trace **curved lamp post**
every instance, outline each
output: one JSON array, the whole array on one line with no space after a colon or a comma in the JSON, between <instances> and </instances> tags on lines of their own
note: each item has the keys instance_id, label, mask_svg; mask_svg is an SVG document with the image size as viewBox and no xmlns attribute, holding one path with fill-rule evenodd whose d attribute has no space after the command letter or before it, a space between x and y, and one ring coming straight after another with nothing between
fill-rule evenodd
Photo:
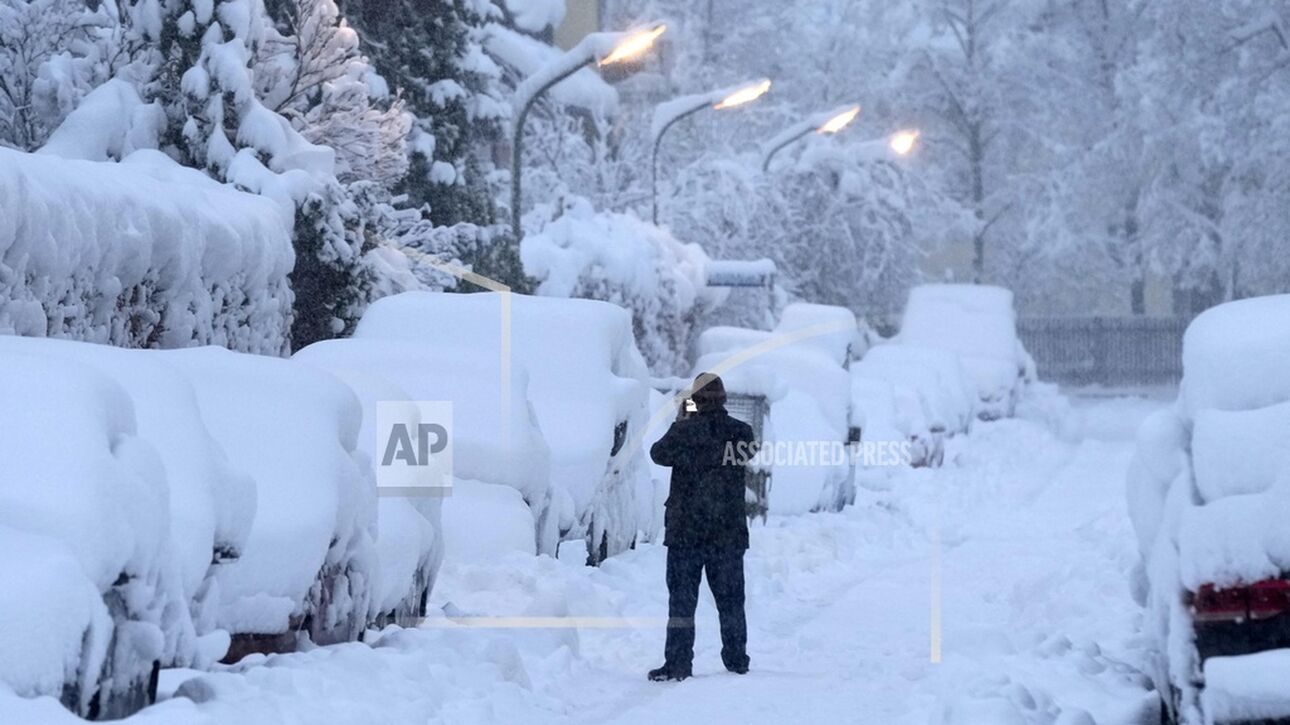
<instances>
[{"instance_id":1,"label":"curved lamp post","mask_svg":"<svg viewBox=\"0 0 1290 725\"><path fill-rule=\"evenodd\" d=\"M517 88L511 103L516 112L512 141L512 234L517 244L522 236L522 174L523 132L527 118L536 100L553 87L594 62L600 67L630 61L649 51L667 28L662 24L656 24L639 31L618 33L592 33L559 58L527 78Z\"/></svg>"},{"instance_id":2,"label":"curved lamp post","mask_svg":"<svg viewBox=\"0 0 1290 725\"><path fill-rule=\"evenodd\" d=\"M722 110L743 106L759 99L770 90L772 83L768 78L757 81L706 93L683 96L658 105L654 113L651 131L652 144L651 179L652 221L656 226L659 222L658 189L658 158L663 137L678 122L705 109Z\"/></svg>"},{"instance_id":3,"label":"curved lamp post","mask_svg":"<svg viewBox=\"0 0 1290 725\"><path fill-rule=\"evenodd\" d=\"M814 115L797 124L786 129L767 143L763 158L762 168L764 172L768 171L773 157L784 148L801 138L813 132L825 135L836 134L848 126L860 113L860 105L852 105L828 112Z\"/></svg>"}]
</instances>

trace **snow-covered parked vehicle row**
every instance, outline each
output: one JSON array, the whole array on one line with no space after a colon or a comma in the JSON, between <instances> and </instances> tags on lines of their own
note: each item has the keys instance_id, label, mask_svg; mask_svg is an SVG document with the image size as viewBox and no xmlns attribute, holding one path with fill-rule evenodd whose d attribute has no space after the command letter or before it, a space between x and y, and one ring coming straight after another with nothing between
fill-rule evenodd
<instances>
[{"instance_id":1,"label":"snow-covered parked vehicle row","mask_svg":"<svg viewBox=\"0 0 1290 725\"><path fill-rule=\"evenodd\" d=\"M0 589L0 682L22 696L53 695L79 715L101 718L125 716L152 701L159 667L207 668L222 658L236 658L249 651L294 649L300 632L319 643L357 639L366 626L419 616L440 557L437 501L418 512L397 498L377 505L367 451L357 444L360 428L370 426L361 386L293 361L206 348L171 351L129 350L81 342L0 336L0 395L7 403L0 425L0 532L6 576L22 576L31 586ZM400 393L373 381L368 396L398 397Z\"/></svg>"},{"instance_id":2,"label":"snow-covered parked vehicle row","mask_svg":"<svg viewBox=\"0 0 1290 725\"><path fill-rule=\"evenodd\" d=\"M1290 294L1227 303L1203 313L1189 326L1184 339L1182 387L1176 404L1147 418L1139 431L1137 452L1129 471L1128 492L1130 509L1143 561L1135 573L1134 592L1147 611L1145 629L1154 643L1151 675L1162 698L1166 718L1183 723L1226 723L1290 719L1290 576L1290 537L1286 523L1290 500Z\"/></svg>"},{"instance_id":3,"label":"snow-covered parked vehicle row","mask_svg":"<svg viewBox=\"0 0 1290 725\"><path fill-rule=\"evenodd\" d=\"M595 301L494 294L449 294L420 292L389 297L374 303L361 320L353 340L338 344L389 345L434 345L444 368L427 364L408 373L419 375L415 383L400 375L398 381L423 400L453 400L455 425L454 465L458 476L488 482L513 482L535 513L539 553L553 553L559 541L585 541L589 564L631 548L642 528L637 499L653 499L650 476L640 443L648 417L649 371L634 341L631 314L616 305ZM479 448L472 456L472 441L495 447L499 438L496 392L503 377L509 377L510 437L533 435L532 455ZM473 376L479 386L461 387L461 376ZM465 355L473 361L466 366L451 358Z\"/></svg>"},{"instance_id":4,"label":"snow-covered parked vehicle row","mask_svg":"<svg viewBox=\"0 0 1290 725\"><path fill-rule=\"evenodd\" d=\"M975 386L978 399L977 414L981 419L989 420L1012 416L1027 383L1034 380L1034 364L1018 338L1012 292L1003 288L981 285L951 284L930 284L911 289L896 341L902 344L943 350L957 354Z\"/></svg>"}]
</instances>

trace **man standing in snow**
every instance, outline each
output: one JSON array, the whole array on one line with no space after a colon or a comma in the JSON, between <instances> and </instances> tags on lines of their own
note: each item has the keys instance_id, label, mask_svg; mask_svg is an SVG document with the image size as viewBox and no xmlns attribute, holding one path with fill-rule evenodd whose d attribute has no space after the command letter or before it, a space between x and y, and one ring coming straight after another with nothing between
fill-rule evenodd
<instances>
[{"instance_id":1,"label":"man standing in snow","mask_svg":"<svg viewBox=\"0 0 1290 725\"><path fill-rule=\"evenodd\" d=\"M695 636L694 621L701 577L705 571L719 613L723 662L728 670L742 675L748 671L743 559L749 540L745 508L745 460L755 441L751 427L727 414L725 388L719 377L706 373L696 378L692 399L697 410L690 415L683 404L677 420L650 451L654 463L672 468L670 491L665 507L665 544L668 548L666 578L669 594L669 623L666 636L664 665L648 673L651 681L683 680L691 675Z\"/></svg>"}]
</instances>

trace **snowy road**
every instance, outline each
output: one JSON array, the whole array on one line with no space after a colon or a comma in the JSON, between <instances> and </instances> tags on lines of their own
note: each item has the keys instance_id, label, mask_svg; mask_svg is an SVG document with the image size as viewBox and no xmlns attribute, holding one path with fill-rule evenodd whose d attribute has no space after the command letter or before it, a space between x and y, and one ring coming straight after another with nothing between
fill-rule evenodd
<instances>
[{"instance_id":1,"label":"snowy road","mask_svg":"<svg viewBox=\"0 0 1290 725\"><path fill-rule=\"evenodd\" d=\"M683 683L652 684L643 675L661 660L663 630L652 626L594 629L486 629L455 626L443 619L417 631L391 630L371 647L355 644L251 661L182 685L180 697L160 704L137 717L141 722L458 723L466 722L655 723L709 722L1018 723L1139 723L1154 718L1154 704L1135 666L1141 656L1135 633L1138 612L1125 584L1135 551L1122 493L1134 424L1158 403L1137 399L1082 400L1065 422L1064 440L1036 422L1017 420L979 425L969 437L954 442L944 470L904 472L886 491L866 491L858 505L840 514L783 518L755 528L747 566L752 674L728 675L721 666L714 608L706 594L699 611L696 677ZM666 613L662 547L644 546L593 570L550 559L515 558L490 566L447 566L431 606L474 616L657 618ZM931 661L939 611L941 662ZM188 678L168 672L163 689Z\"/></svg>"}]
</instances>

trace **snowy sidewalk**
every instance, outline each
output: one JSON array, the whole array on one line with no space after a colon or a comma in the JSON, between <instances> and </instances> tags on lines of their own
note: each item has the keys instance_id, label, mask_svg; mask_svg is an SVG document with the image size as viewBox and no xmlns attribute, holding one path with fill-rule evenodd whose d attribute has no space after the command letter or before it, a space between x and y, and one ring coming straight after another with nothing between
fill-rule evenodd
<instances>
[{"instance_id":1,"label":"snowy sidewalk","mask_svg":"<svg viewBox=\"0 0 1290 725\"><path fill-rule=\"evenodd\" d=\"M250 661L182 684L179 696L137 715L137 722L344 723L506 722L615 723L757 722L972 723L1135 723L1151 715L1152 698L1136 668L1136 608L1126 587L1134 549L1124 504L1123 473L1131 454L1130 423L1152 407L1150 403L1112 400L1089 404L1082 416L1085 439L1065 443L1035 423L1015 420L979 425L969 438L954 442L943 470L906 472L885 492L870 492L844 513L781 518L755 527L747 567L752 674L739 678L721 668L715 610L705 588L699 616L694 679L674 684L648 683L643 674L661 661L663 630L657 627L586 629L493 629L461 627L441 619L415 631L390 630L371 646L354 644ZM666 614L663 547L645 546L591 569L546 558L518 557L487 566L446 566L431 607L467 616L657 618ZM935 540L940 537L941 663L931 663ZM188 676L166 673L170 688Z\"/></svg>"}]
</instances>

